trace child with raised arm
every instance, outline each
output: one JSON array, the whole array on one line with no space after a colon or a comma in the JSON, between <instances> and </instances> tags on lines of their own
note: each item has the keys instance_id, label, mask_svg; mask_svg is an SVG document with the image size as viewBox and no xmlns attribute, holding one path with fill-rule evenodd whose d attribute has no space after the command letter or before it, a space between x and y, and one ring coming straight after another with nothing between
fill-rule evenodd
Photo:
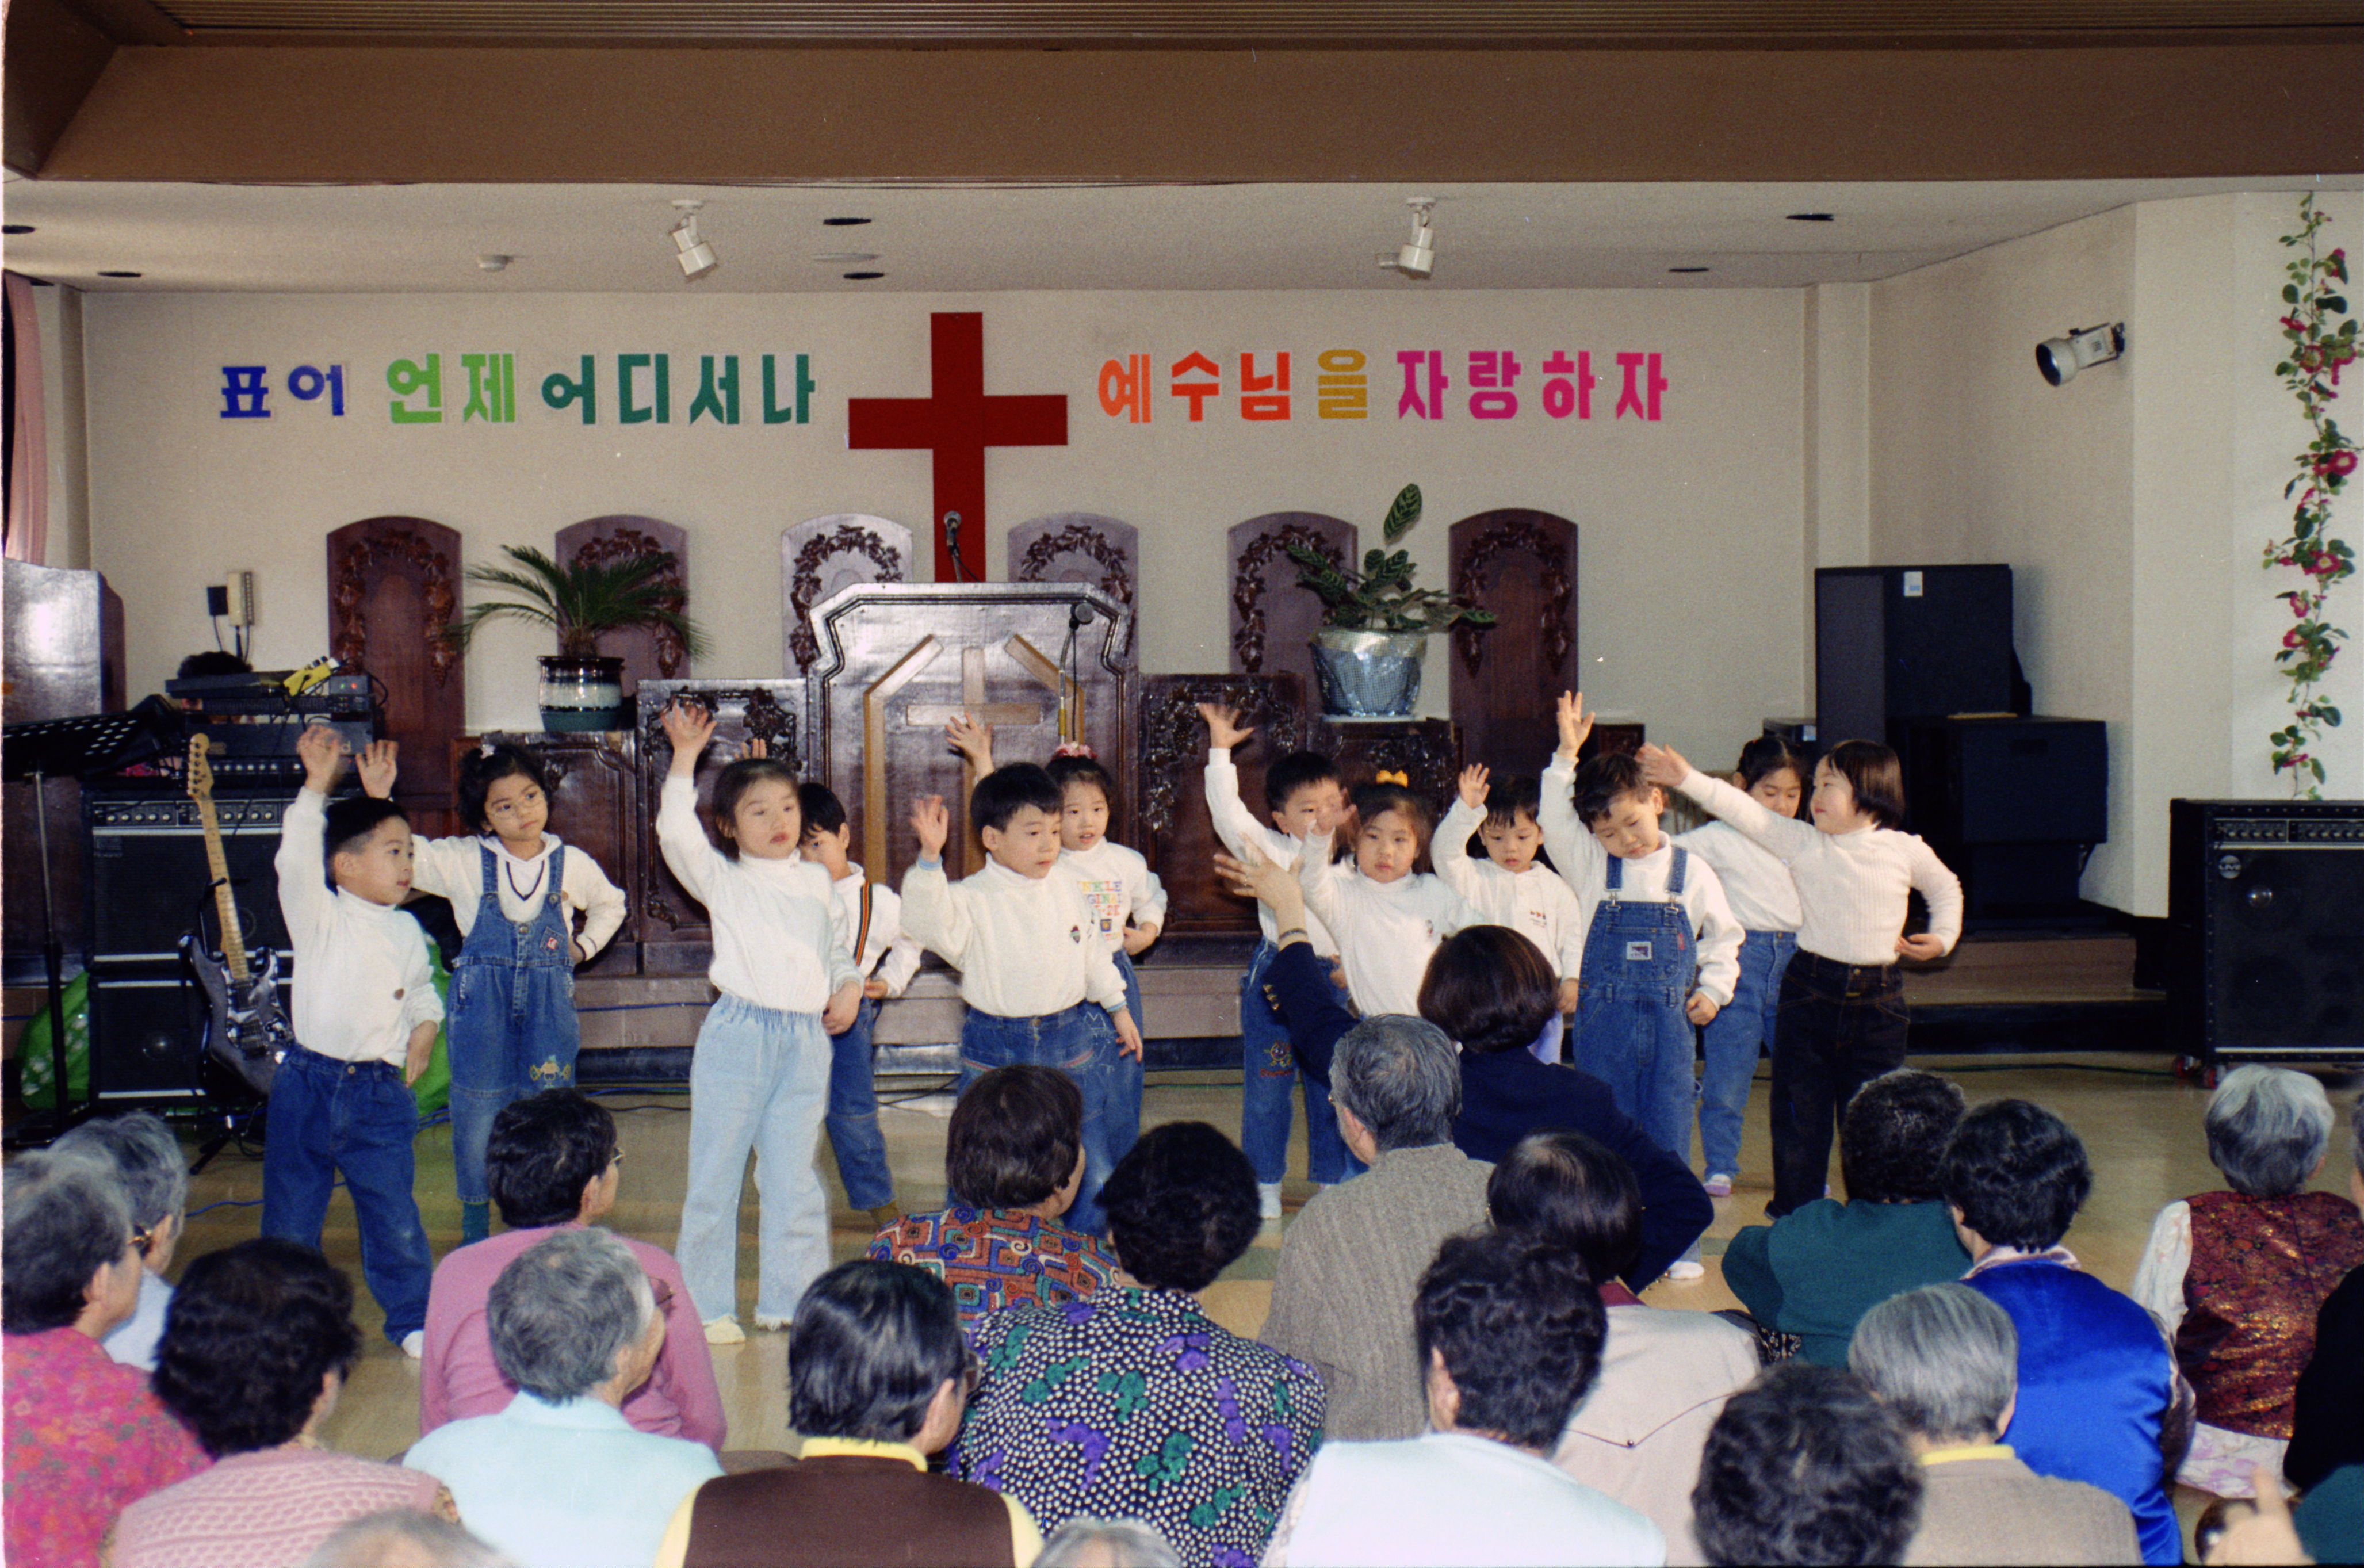
<instances>
[{"instance_id":1,"label":"child with raised arm","mask_svg":"<svg viewBox=\"0 0 2364 1568\"><path fill-rule=\"evenodd\" d=\"M457 813L474 835L415 841L413 890L447 898L465 942L452 968L447 1029L451 1062L451 1127L463 1245L488 1237L490 1212L485 1162L493 1119L507 1104L543 1089L573 1085L580 1036L574 999L574 967L595 957L623 922L627 900L590 856L547 831L550 784L540 758L519 746L487 740L461 759L455 783ZM396 742L380 740L362 751L355 766L368 795L391 796L398 757Z\"/></svg>"},{"instance_id":2,"label":"child with raised arm","mask_svg":"<svg viewBox=\"0 0 2364 1568\"><path fill-rule=\"evenodd\" d=\"M1355 876L1340 874L1317 843L1297 845L1298 873L1307 906L1337 937L1353 1005L1366 1018L1385 1014L1417 1015L1419 988L1429 959L1444 938L1467 926L1484 923L1481 916L1440 877L1415 870L1429 835L1432 821L1426 803L1402 784L1377 783L1357 787L1351 795L1359 821L1355 842Z\"/></svg>"},{"instance_id":3,"label":"child with raised arm","mask_svg":"<svg viewBox=\"0 0 2364 1568\"><path fill-rule=\"evenodd\" d=\"M1242 800L1232 750L1255 733L1240 726L1235 707L1202 703L1198 710L1210 728L1210 751L1204 773L1204 795L1215 832L1232 854L1245 860L1252 854L1293 869L1300 840L1313 840L1327 858L1346 809L1344 792L1334 761L1308 750L1287 753L1272 761L1264 778L1270 824L1258 821ZM1267 994L1267 973L1288 932L1277 926L1271 908L1259 905L1260 937L1239 986L1243 1089L1242 1147L1257 1171L1262 1218L1280 1218L1291 1117L1291 1092L1301 1077L1288 1029ZM1345 1180L1357 1168L1338 1130L1325 1083L1317 1073L1302 1077L1306 1107L1308 1174L1320 1186ZM1302 932L1316 955L1334 965L1338 947L1326 928L1309 913Z\"/></svg>"},{"instance_id":4,"label":"child with raised arm","mask_svg":"<svg viewBox=\"0 0 2364 1568\"><path fill-rule=\"evenodd\" d=\"M1593 724L1579 694L1562 694L1557 709L1561 743L1543 780L1541 824L1546 846L1577 894L1586 922L1573 1058L1576 1065L1610 1084L1618 1106L1667 1151L1688 1164L1694 1097L1694 1027L1709 1024L1734 993L1743 930L1732 915L1719 879L1703 859L1673 843L1658 826L1665 800L1631 755L1599 756L1578 767L1577 756ZM1700 1266L1686 1258L1676 1277L1697 1277Z\"/></svg>"},{"instance_id":5,"label":"child with raised arm","mask_svg":"<svg viewBox=\"0 0 2364 1568\"><path fill-rule=\"evenodd\" d=\"M1517 930L1541 951L1560 977L1560 1011L1563 1016L1576 1011L1584 936L1582 909L1565 878L1537 858L1544 844L1539 820L1540 784L1531 775L1491 781L1489 769L1477 764L1461 773L1455 802L1437 832L1432 854L1436 873L1478 912L1482 921ZM1557 1020L1532 1048L1545 1062L1559 1061L1563 1027ZM1486 858L1472 860L1467 842L1473 831L1480 840Z\"/></svg>"},{"instance_id":6,"label":"child with raised arm","mask_svg":"<svg viewBox=\"0 0 2364 1568\"><path fill-rule=\"evenodd\" d=\"M863 998L853 1025L834 1038L825 1128L850 1204L868 1212L875 1227L884 1228L901 1218L876 1114L874 1032L880 1002L901 995L921 963L921 948L901 927L899 897L893 888L868 880L864 866L850 860L851 830L842 801L823 784L807 780L797 788L804 834L801 853L828 872L837 902L840 926L863 982Z\"/></svg>"},{"instance_id":7,"label":"child with raised arm","mask_svg":"<svg viewBox=\"0 0 2364 1568\"><path fill-rule=\"evenodd\" d=\"M420 1355L433 1262L413 1192L418 1109L407 1086L425 1072L444 1010L435 991L423 929L399 907L412 890L413 853L409 824L394 802L361 796L329 804L346 751L335 729L315 723L296 741L307 781L286 811L274 863L281 909L296 961L292 1009L296 1040L278 1065L268 1104L262 1233L318 1248L334 1182L341 1174L356 1210L364 1279L384 1310L385 1335L415 1360Z\"/></svg>"},{"instance_id":8,"label":"child with raised arm","mask_svg":"<svg viewBox=\"0 0 2364 1568\"><path fill-rule=\"evenodd\" d=\"M703 707L676 701L662 717L673 754L657 816L658 843L671 872L711 916L713 955L708 978L719 994L701 1027L692 1061L688 1169L676 1255L710 1343L743 1341L736 1315L738 1211L749 1151L754 1151L762 1213L755 1321L759 1329L787 1329L803 1292L831 1263L828 1205L815 1162L833 1055L829 1038L853 1025L863 993L826 870L801 857L802 822L797 778L782 762L746 756L725 766L713 784L710 810L719 851L697 817L696 762L714 734L715 721Z\"/></svg>"},{"instance_id":9,"label":"child with raised arm","mask_svg":"<svg viewBox=\"0 0 2364 1568\"><path fill-rule=\"evenodd\" d=\"M1798 948L1782 978L1773 1050L1770 1112L1776 1191L1766 1213L1775 1218L1823 1195L1835 1123L1857 1087L1904 1062L1908 1020L1896 959L1935 960L1950 951L1959 935L1962 901L1960 883L1920 838L1900 830L1905 810L1900 762L1892 751L1877 742L1845 740L1814 767L1810 824L1781 816L1737 788L1700 773L1669 748L1645 745L1639 755L1647 778L1677 789L1737 828L1789 867L1800 899ZM1921 892L1930 913L1926 933L1903 935L1912 891Z\"/></svg>"},{"instance_id":10,"label":"child with raised arm","mask_svg":"<svg viewBox=\"0 0 2364 1568\"><path fill-rule=\"evenodd\" d=\"M941 795L917 800L910 816L920 855L903 882L903 918L912 936L961 971L961 992L967 1007L961 1040L962 1086L991 1068L1025 1062L1054 1067L1074 1081L1084 1100L1085 1177L1068 1223L1095 1235L1106 1230L1097 1195L1113 1166L1131 1148L1140 1130L1142 1037L1128 1010L1121 973L1075 879L1057 873L1064 795L1041 766L1021 763L998 769L975 782L969 813L989 859L983 870L953 884L942 862L951 820Z\"/></svg>"}]
</instances>

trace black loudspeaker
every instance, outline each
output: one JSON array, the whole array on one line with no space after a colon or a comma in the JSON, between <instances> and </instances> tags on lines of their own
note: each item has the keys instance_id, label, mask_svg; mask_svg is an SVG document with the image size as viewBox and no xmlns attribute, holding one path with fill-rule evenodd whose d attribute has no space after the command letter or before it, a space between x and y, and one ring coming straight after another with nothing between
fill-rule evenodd
<instances>
[{"instance_id":1,"label":"black loudspeaker","mask_svg":"<svg viewBox=\"0 0 2364 1568\"><path fill-rule=\"evenodd\" d=\"M204 1011L203 997L177 962L172 967L146 964L90 969L89 996L94 1090L100 1103L166 1101L198 1098Z\"/></svg>"},{"instance_id":2,"label":"black loudspeaker","mask_svg":"<svg viewBox=\"0 0 2364 1568\"><path fill-rule=\"evenodd\" d=\"M1896 721L1971 713L1995 714L2018 712L2013 682L2012 572L2007 564L1948 566L1828 568L1815 572L1816 725L1824 748L1847 739L1869 739L1897 745Z\"/></svg>"},{"instance_id":3,"label":"black loudspeaker","mask_svg":"<svg viewBox=\"0 0 2364 1568\"><path fill-rule=\"evenodd\" d=\"M2197 1058L2247 1060L2364 1059L2364 801L2176 801L2170 804L2169 1017L2178 1053Z\"/></svg>"},{"instance_id":4,"label":"black loudspeaker","mask_svg":"<svg viewBox=\"0 0 2364 1568\"><path fill-rule=\"evenodd\" d=\"M177 963L180 937L202 924L211 945L219 943L203 832L194 801L173 795L106 795L85 794L89 953L94 963ZM273 866L287 795L217 797L217 811L231 886L248 943L284 950L287 944Z\"/></svg>"},{"instance_id":5,"label":"black loudspeaker","mask_svg":"<svg viewBox=\"0 0 2364 1568\"><path fill-rule=\"evenodd\" d=\"M2107 730L2102 721L2046 717L1979 719L1913 719L1898 725L1897 744L1903 768L1911 829L1924 837L1964 882L1966 920L1979 926L2080 917L2079 884L2091 846L2107 840Z\"/></svg>"}]
</instances>

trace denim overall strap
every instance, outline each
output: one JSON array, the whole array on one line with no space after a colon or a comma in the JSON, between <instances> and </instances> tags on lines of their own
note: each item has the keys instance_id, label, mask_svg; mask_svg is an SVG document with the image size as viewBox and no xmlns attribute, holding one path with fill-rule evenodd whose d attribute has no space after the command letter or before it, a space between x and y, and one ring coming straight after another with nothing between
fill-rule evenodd
<instances>
[{"instance_id":1,"label":"denim overall strap","mask_svg":"<svg viewBox=\"0 0 2364 1568\"><path fill-rule=\"evenodd\" d=\"M1679 901L1689 852L1678 845L1668 876L1667 899L1628 902L1622 898L1623 859L1611 856L1607 868L1607 896L1595 910L1588 931L1580 980L1587 995L1598 989L1608 995L1671 996L1678 1004L1690 991L1696 968L1689 915Z\"/></svg>"}]
</instances>

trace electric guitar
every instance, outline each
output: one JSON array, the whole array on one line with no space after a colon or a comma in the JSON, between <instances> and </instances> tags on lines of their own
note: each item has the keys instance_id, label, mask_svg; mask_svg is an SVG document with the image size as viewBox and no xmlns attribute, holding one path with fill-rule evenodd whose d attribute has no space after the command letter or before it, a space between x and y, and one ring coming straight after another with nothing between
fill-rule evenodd
<instances>
[{"instance_id":1,"label":"electric guitar","mask_svg":"<svg viewBox=\"0 0 2364 1568\"><path fill-rule=\"evenodd\" d=\"M257 1093L268 1096L279 1060L295 1039L281 1000L277 953L267 948L246 949L230 883L214 802L207 736L192 737L187 763L187 789L199 812L221 940L221 951L209 952L197 931L183 937L180 946L208 1004L207 1048Z\"/></svg>"}]
</instances>

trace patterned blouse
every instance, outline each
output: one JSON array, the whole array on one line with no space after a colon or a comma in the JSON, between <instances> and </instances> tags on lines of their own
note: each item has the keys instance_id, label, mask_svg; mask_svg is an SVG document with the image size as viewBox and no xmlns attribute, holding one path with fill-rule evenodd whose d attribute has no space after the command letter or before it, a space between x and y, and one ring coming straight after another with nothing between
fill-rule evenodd
<instances>
[{"instance_id":1,"label":"patterned blouse","mask_svg":"<svg viewBox=\"0 0 2364 1568\"><path fill-rule=\"evenodd\" d=\"M1047 1533L1078 1514L1142 1519L1160 1530L1189 1568L1254 1568L1290 1490L1321 1440L1325 1394L1319 1374L1304 1363L1230 1333L1206 1317L1192 1296L1174 1291L1111 1287L1087 1302L1016 1307L987 1318L974 1336L985 1367L953 1461L954 1473L1020 1499Z\"/></svg>"},{"instance_id":2,"label":"patterned blouse","mask_svg":"<svg viewBox=\"0 0 2364 1568\"><path fill-rule=\"evenodd\" d=\"M97 1561L102 1541L124 1506L206 1469L208 1460L192 1434L150 1392L143 1373L112 1361L98 1341L71 1327L0 1337L0 1369L5 1371L5 1555L10 1568L85 1568Z\"/></svg>"},{"instance_id":3,"label":"patterned blouse","mask_svg":"<svg viewBox=\"0 0 2364 1568\"><path fill-rule=\"evenodd\" d=\"M973 1331L982 1315L1007 1307L1036 1303L1056 1305L1087 1298L1111 1282L1115 1267L1094 1237L1020 1211L954 1207L939 1212L909 1216L878 1231L866 1255L873 1260L913 1264L938 1274L951 1286L964 1326Z\"/></svg>"}]
</instances>

